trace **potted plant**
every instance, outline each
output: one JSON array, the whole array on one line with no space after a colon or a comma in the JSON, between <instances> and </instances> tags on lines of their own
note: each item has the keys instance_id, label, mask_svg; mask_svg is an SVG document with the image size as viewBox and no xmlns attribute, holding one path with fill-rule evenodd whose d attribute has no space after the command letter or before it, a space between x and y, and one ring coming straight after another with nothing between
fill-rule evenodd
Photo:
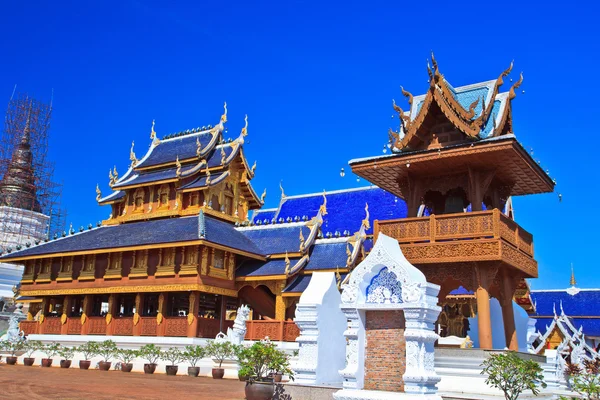
<instances>
[{"instance_id":1,"label":"potted plant","mask_svg":"<svg viewBox=\"0 0 600 400\"><path fill-rule=\"evenodd\" d=\"M44 367L51 367L53 361L52 358L58 355L60 350L60 344L56 342L52 342L48 344L44 346L43 346L41 350L46 354L47 358L42 358L41 362L41 366Z\"/></svg>"},{"instance_id":2,"label":"potted plant","mask_svg":"<svg viewBox=\"0 0 600 400\"><path fill-rule=\"evenodd\" d=\"M200 369L197 365L200 360L204 357L206 352L204 347L197 345L189 345L186 346L182 355L183 360L189 363L190 365L188 368L188 375L193 377L197 377L199 375Z\"/></svg>"},{"instance_id":3,"label":"potted plant","mask_svg":"<svg viewBox=\"0 0 600 400\"><path fill-rule=\"evenodd\" d=\"M64 346L60 348L58 353L62 359L60 361L60 367L63 368L70 368L72 361L71 361L73 357L75 352L75 348L69 347Z\"/></svg>"},{"instance_id":4,"label":"potted plant","mask_svg":"<svg viewBox=\"0 0 600 400\"><path fill-rule=\"evenodd\" d=\"M238 369L238 379L241 381L247 381L248 379L252 374L252 370L251 368L247 366L243 366Z\"/></svg>"},{"instance_id":5,"label":"potted plant","mask_svg":"<svg viewBox=\"0 0 600 400\"><path fill-rule=\"evenodd\" d=\"M6 356L6 363L9 365L15 365L17 362L18 356L17 358L16 353L21 351L24 349L25 343L22 341L11 342L5 341L3 344L2 348L10 354L10 356Z\"/></svg>"},{"instance_id":6,"label":"potted plant","mask_svg":"<svg viewBox=\"0 0 600 400\"><path fill-rule=\"evenodd\" d=\"M34 353L39 350L42 349L43 345L42 342L34 340L27 340L25 343L25 353L26 357L24 357L23 362L25 366L32 366L34 363L35 359L33 356Z\"/></svg>"},{"instance_id":7,"label":"potted plant","mask_svg":"<svg viewBox=\"0 0 600 400\"><path fill-rule=\"evenodd\" d=\"M207 347L207 352L218 364L218 368L212 368L212 375L214 379L222 379L224 375L224 370L222 367L222 362L226 359L232 359L235 355L235 347L228 341L216 342L218 341L212 341Z\"/></svg>"},{"instance_id":8,"label":"potted plant","mask_svg":"<svg viewBox=\"0 0 600 400\"><path fill-rule=\"evenodd\" d=\"M121 363L121 371L126 372L131 372L133 367L132 360L138 357L141 353L137 350L129 349L118 349L117 352L116 357Z\"/></svg>"},{"instance_id":9,"label":"potted plant","mask_svg":"<svg viewBox=\"0 0 600 400\"><path fill-rule=\"evenodd\" d=\"M88 370L91 364L91 359L98 354L99 347L97 342L91 342L91 341L83 344L77 348L77 351L82 353L84 359L79 361L79 365L80 369Z\"/></svg>"},{"instance_id":10,"label":"potted plant","mask_svg":"<svg viewBox=\"0 0 600 400\"><path fill-rule=\"evenodd\" d=\"M269 378L269 375L277 372L288 375L293 380L293 371L291 371L289 363L289 356L284 352L276 348L276 345L268 340L264 340L256 343L239 351L238 356L238 361L241 369L248 371L250 375L247 380L245 391L247 400L271 400L274 394L274 385L273 378Z\"/></svg>"},{"instance_id":11,"label":"potted plant","mask_svg":"<svg viewBox=\"0 0 600 400\"><path fill-rule=\"evenodd\" d=\"M547 386L543 381L543 371L541 366L533 360L524 360L517 355L513 350L505 353L499 353L493 354L483 362L481 374L487 375L486 384L502 391L506 400L516 400L523 391L530 390L535 397L539 392L539 387L545 388Z\"/></svg>"},{"instance_id":12,"label":"potted plant","mask_svg":"<svg viewBox=\"0 0 600 400\"><path fill-rule=\"evenodd\" d=\"M117 351L117 346L115 342L111 340L107 340L100 343L99 342L97 354L103 359L99 363L99 370L106 371L110 370L111 364L111 360L114 356Z\"/></svg>"},{"instance_id":13,"label":"potted plant","mask_svg":"<svg viewBox=\"0 0 600 400\"><path fill-rule=\"evenodd\" d=\"M176 376L178 369L178 363L182 361L183 355L180 349L172 347L162 353L161 358L162 359L171 363L171 364L166 366L166 374L170 376Z\"/></svg>"},{"instance_id":14,"label":"potted plant","mask_svg":"<svg viewBox=\"0 0 600 400\"><path fill-rule=\"evenodd\" d=\"M141 357L147 361L144 365L144 372L147 374L152 374L156 371L157 362L160 358L162 352L160 348L154 344L148 344L140 347L140 353Z\"/></svg>"}]
</instances>

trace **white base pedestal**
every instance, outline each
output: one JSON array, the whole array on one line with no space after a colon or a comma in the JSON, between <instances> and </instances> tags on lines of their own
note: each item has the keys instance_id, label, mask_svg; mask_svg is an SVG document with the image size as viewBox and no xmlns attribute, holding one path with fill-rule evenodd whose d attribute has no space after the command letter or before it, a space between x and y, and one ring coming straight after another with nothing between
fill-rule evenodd
<instances>
[{"instance_id":1,"label":"white base pedestal","mask_svg":"<svg viewBox=\"0 0 600 400\"><path fill-rule=\"evenodd\" d=\"M343 390L336 392L333 396L335 400L442 400L442 397L436 394L410 394L395 392L379 391L363 390L343 389Z\"/></svg>"}]
</instances>

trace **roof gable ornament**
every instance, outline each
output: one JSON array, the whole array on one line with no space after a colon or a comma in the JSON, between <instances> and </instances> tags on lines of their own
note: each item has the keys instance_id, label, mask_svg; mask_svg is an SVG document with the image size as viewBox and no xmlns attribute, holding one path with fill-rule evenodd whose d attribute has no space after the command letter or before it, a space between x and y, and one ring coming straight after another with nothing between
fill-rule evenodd
<instances>
[{"instance_id":1,"label":"roof gable ornament","mask_svg":"<svg viewBox=\"0 0 600 400\"><path fill-rule=\"evenodd\" d=\"M288 254L287 250L286 252L285 261L285 273L286 277L288 274L289 276L291 263Z\"/></svg>"},{"instance_id":2,"label":"roof gable ornament","mask_svg":"<svg viewBox=\"0 0 600 400\"><path fill-rule=\"evenodd\" d=\"M299 250L300 252L304 252L305 250L305 239L302 231L302 227L301 226L299 235L300 245Z\"/></svg>"},{"instance_id":3,"label":"roof gable ornament","mask_svg":"<svg viewBox=\"0 0 600 400\"><path fill-rule=\"evenodd\" d=\"M224 150L224 146L221 146L221 165L225 165L227 156Z\"/></svg>"},{"instance_id":4,"label":"roof gable ornament","mask_svg":"<svg viewBox=\"0 0 600 400\"><path fill-rule=\"evenodd\" d=\"M206 161L206 172L205 170L206 176L206 184L207 186L210 185L211 181L211 176L208 164Z\"/></svg>"},{"instance_id":5,"label":"roof gable ornament","mask_svg":"<svg viewBox=\"0 0 600 400\"><path fill-rule=\"evenodd\" d=\"M247 136L248 134L247 130L248 126L248 116L246 113L245 118L245 126L242 128L241 133L243 137Z\"/></svg>"},{"instance_id":6,"label":"roof gable ornament","mask_svg":"<svg viewBox=\"0 0 600 400\"><path fill-rule=\"evenodd\" d=\"M178 155L177 155L175 164L177 169L176 170L176 176L179 177L181 176L181 162L179 160Z\"/></svg>"},{"instance_id":7,"label":"roof gable ornament","mask_svg":"<svg viewBox=\"0 0 600 400\"><path fill-rule=\"evenodd\" d=\"M130 151L130 155L131 167L133 168L137 165L139 161L136 157L134 150L134 141L132 141L131 149Z\"/></svg>"},{"instance_id":8,"label":"roof gable ornament","mask_svg":"<svg viewBox=\"0 0 600 400\"><path fill-rule=\"evenodd\" d=\"M223 124L227 122L227 112L228 112L227 108L227 104L228 103L224 102L224 112L221 117L220 120L221 123Z\"/></svg>"},{"instance_id":9,"label":"roof gable ornament","mask_svg":"<svg viewBox=\"0 0 600 400\"><path fill-rule=\"evenodd\" d=\"M365 211L366 215L362 222L361 226L364 227L365 230L369 230L370 228L370 221L369 223L370 215L368 205L368 203L365 203Z\"/></svg>"},{"instance_id":10,"label":"roof gable ornament","mask_svg":"<svg viewBox=\"0 0 600 400\"><path fill-rule=\"evenodd\" d=\"M115 164L113 171L113 175L115 180L115 183L118 179L119 177L116 166Z\"/></svg>"},{"instance_id":11,"label":"roof gable ornament","mask_svg":"<svg viewBox=\"0 0 600 400\"><path fill-rule=\"evenodd\" d=\"M251 172L253 176L254 175L257 167L257 162L256 160L251 168Z\"/></svg>"},{"instance_id":12,"label":"roof gable ornament","mask_svg":"<svg viewBox=\"0 0 600 400\"><path fill-rule=\"evenodd\" d=\"M282 199L286 197L285 193L284 192L283 186L282 185L282 181L280 181L280 185L279 185L281 192L281 197Z\"/></svg>"},{"instance_id":13,"label":"roof gable ornament","mask_svg":"<svg viewBox=\"0 0 600 400\"><path fill-rule=\"evenodd\" d=\"M320 206L319 211L323 217L324 216L327 215L327 207L326 209L327 201L326 192L324 189L323 194L323 204Z\"/></svg>"},{"instance_id":14,"label":"roof gable ornament","mask_svg":"<svg viewBox=\"0 0 600 400\"><path fill-rule=\"evenodd\" d=\"M265 188L260 198L260 201L264 204L266 197L267 193L267 189Z\"/></svg>"},{"instance_id":15,"label":"roof gable ornament","mask_svg":"<svg viewBox=\"0 0 600 400\"><path fill-rule=\"evenodd\" d=\"M157 136L155 129L155 121L153 118L151 129L150 137L152 142L151 141L151 145L155 146L159 144L160 142L160 141Z\"/></svg>"},{"instance_id":16,"label":"roof gable ornament","mask_svg":"<svg viewBox=\"0 0 600 400\"><path fill-rule=\"evenodd\" d=\"M196 155L199 159L201 157L202 153L202 146L200 142L198 136L196 139Z\"/></svg>"},{"instance_id":17,"label":"roof gable ornament","mask_svg":"<svg viewBox=\"0 0 600 400\"><path fill-rule=\"evenodd\" d=\"M521 72L519 80L513 84L509 91L509 100L511 100L515 98L516 96L515 90L516 90L522 85L523 81L523 72Z\"/></svg>"},{"instance_id":18,"label":"roof gable ornament","mask_svg":"<svg viewBox=\"0 0 600 400\"><path fill-rule=\"evenodd\" d=\"M99 201L101 198L101 191L98 184L97 183L96 190L96 201Z\"/></svg>"},{"instance_id":19,"label":"roof gable ornament","mask_svg":"<svg viewBox=\"0 0 600 400\"><path fill-rule=\"evenodd\" d=\"M109 185L111 188L114 184L116 180L111 169L109 169Z\"/></svg>"}]
</instances>

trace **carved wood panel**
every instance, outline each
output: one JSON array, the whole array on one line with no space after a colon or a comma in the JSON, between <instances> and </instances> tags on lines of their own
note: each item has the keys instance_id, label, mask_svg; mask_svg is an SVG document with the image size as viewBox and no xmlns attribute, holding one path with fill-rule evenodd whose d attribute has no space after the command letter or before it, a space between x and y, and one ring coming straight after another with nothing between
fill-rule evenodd
<instances>
[{"instance_id":1,"label":"carved wood panel","mask_svg":"<svg viewBox=\"0 0 600 400\"><path fill-rule=\"evenodd\" d=\"M89 317L87 322L88 326L88 334L93 335L105 335L106 333L106 328L107 326L105 317Z\"/></svg>"},{"instance_id":2,"label":"carved wood panel","mask_svg":"<svg viewBox=\"0 0 600 400\"><path fill-rule=\"evenodd\" d=\"M133 317L121 317L113 319L112 324L114 324L113 329L113 334L116 335L128 336L133 335Z\"/></svg>"},{"instance_id":3,"label":"carved wood panel","mask_svg":"<svg viewBox=\"0 0 600 400\"><path fill-rule=\"evenodd\" d=\"M77 334L77 335L81 334L81 330L82 326L80 317L71 317L67 319L67 334Z\"/></svg>"},{"instance_id":4,"label":"carved wood panel","mask_svg":"<svg viewBox=\"0 0 600 400\"><path fill-rule=\"evenodd\" d=\"M60 318L56 317L49 317L45 319L44 324L44 328L43 330L44 334L60 334L61 332L61 326L62 326Z\"/></svg>"},{"instance_id":5,"label":"carved wood panel","mask_svg":"<svg viewBox=\"0 0 600 400\"><path fill-rule=\"evenodd\" d=\"M26 335L33 334L37 334L39 325L38 321L22 321L19 323L19 327L25 334Z\"/></svg>"},{"instance_id":6,"label":"carved wood panel","mask_svg":"<svg viewBox=\"0 0 600 400\"><path fill-rule=\"evenodd\" d=\"M165 335L168 336L183 337L187 336L187 330L188 326L187 317L165 317Z\"/></svg>"},{"instance_id":7,"label":"carved wood panel","mask_svg":"<svg viewBox=\"0 0 600 400\"><path fill-rule=\"evenodd\" d=\"M157 332L157 324L156 317L142 317L140 318L141 328L141 335L144 336L156 336Z\"/></svg>"}]
</instances>

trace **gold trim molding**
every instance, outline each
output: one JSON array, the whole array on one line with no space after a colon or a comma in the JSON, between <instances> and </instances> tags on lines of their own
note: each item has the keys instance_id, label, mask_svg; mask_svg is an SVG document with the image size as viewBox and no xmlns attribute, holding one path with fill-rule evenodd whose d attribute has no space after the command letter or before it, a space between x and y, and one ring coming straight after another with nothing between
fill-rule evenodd
<instances>
[{"instance_id":1,"label":"gold trim molding","mask_svg":"<svg viewBox=\"0 0 600 400\"><path fill-rule=\"evenodd\" d=\"M199 291L207 293L223 295L233 297L237 297L237 290L223 288L200 284L174 284L172 285L154 285L132 286L120 286L100 288L85 288L63 289L46 289L25 291L25 290L20 291L22 296L43 296L66 295L99 294L124 293L135 293L144 292L148 293L163 292L192 291Z\"/></svg>"}]
</instances>

